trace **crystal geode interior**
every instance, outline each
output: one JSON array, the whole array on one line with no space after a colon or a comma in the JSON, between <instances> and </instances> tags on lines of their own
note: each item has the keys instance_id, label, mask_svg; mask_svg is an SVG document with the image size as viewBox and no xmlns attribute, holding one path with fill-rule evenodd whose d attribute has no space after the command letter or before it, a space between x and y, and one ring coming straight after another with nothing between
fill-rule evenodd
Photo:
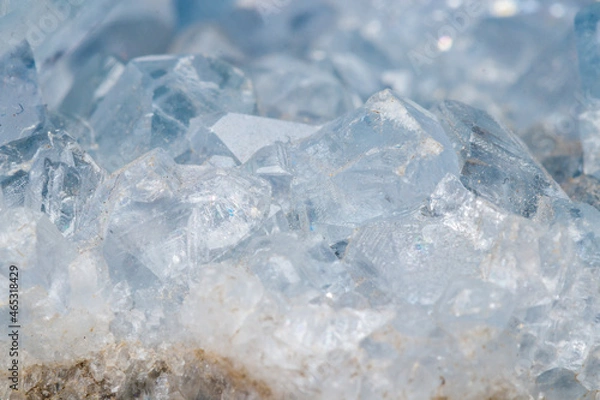
<instances>
[{"instance_id":1,"label":"crystal geode interior","mask_svg":"<svg viewBox=\"0 0 600 400\"><path fill-rule=\"evenodd\" d=\"M8 399L480 399L593 400L600 395L600 6L594 1L457 0L437 1L361 0L0 0L0 359L2 363L0 397ZM18 313L10 295L18 268Z\"/></svg>"}]
</instances>

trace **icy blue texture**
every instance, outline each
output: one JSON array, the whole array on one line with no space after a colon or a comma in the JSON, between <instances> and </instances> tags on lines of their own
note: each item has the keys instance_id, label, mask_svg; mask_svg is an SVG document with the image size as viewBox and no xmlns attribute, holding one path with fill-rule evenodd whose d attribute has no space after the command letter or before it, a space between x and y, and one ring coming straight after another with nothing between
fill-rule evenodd
<instances>
[{"instance_id":1,"label":"icy blue texture","mask_svg":"<svg viewBox=\"0 0 600 400\"><path fill-rule=\"evenodd\" d=\"M102 166L112 171L150 150L157 147L168 150L172 156L176 157L190 149L189 137L204 126L200 123L196 128L194 120L201 115L220 112L232 112L253 113L256 107L251 83L241 72L223 61L199 56L150 56L133 60L95 110L90 118L91 138L90 150ZM118 119L107 118L115 112L119 115Z\"/></svg>"},{"instance_id":2,"label":"icy blue texture","mask_svg":"<svg viewBox=\"0 0 600 400\"><path fill-rule=\"evenodd\" d=\"M600 100L599 4L590 0L450 0L446 1L388 0L25 0L0 2L0 263L0 288L10 288L9 264L21 269L23 391L28 398L285 399L466 399L594 399L600 390ZM1 367L0 398L12 398L6 369ZM0 298L0 323L7 327L9 304ZM9 336L2 334L0 345L9 349Z\"/></svg>"},{"instance_id":3,"label":"icy blue texture","mask_svg":"<svg viewBox=\"0 0 600 400\"><path fill-rule=\"evenodd\" d=\"M45 119L45 110L38 85L36 66L31 49L27 42L22 42L17 46L6 51L0 58L0 71L2 78L0 82L0 144L4 144L16 139L30 135Z\"/></svg>"},{"instance_id":4,"label":"icy blue texture","mask_svg":"<svg viewBox=\"0 0 600 400\"><path fill-rule=\"evenodd\" d=\"M373 218L400 213L416 208L428 195L445 173L458 173L458 163L449 141L435 117L412 102L400 99L388 90L372 96L362 107L324 126L321 130L292 149L290 155L293 178L291 189L291 198L300 226L308 230L329 231L337 241L339 235Z\"/></svg>"},{"instance_id":5,"label":"icy blue texture","mask_svg":"<svg viewBox=\"0 0 600 400\"><path fill-rule=\"evenodd\" d=\"M0 148L0 183L3 195L3 207L11 208L23 206L46 213L51 221L66 235L71 235L83 215L86 202L93 194L104 173L86 153L82 151L75 141L63 132L40 129L31 136L10 142Z\"/></svg>"},{"instance_id":6,"label":"icy blue texture","mask_svg":"<svg viewBox=\"0 0 600 400\"><path fill-rule=\"evenodd\" d=\"M577 38L577 45L579 60L579 66L581 79L581 83L586 93L595 98L600 98L600 43L598 25L600 21L600 4L595 3L580 10L575 19L575 31Z\"/></svg>"},{"instance_id":7,"label":"icy blue texture","mask_svg":"<svg viewBox=\"0 0 600 400\"><path fill-rule=\"evenodd\" d=\"M447 101L437 106L435 110L458 156L461 170L461 182L470 190L502 208L529 218L536 214L541 197L564 197L561 190L543 168L535 161L519 138L496 122L486 113L455 101Z\"/></svg>"},{"instance_id":8,"label":"icy blue texture","mask_svg":"<svg viewBox=\"0 0 600 400\"><path fill-rule=\"evenodd\" d=\"M258 60L250 67L249 74L254 84L257 96L259 114L269 117L308 123L322 123L330 120L351 110L361 104L358 96L346 87L327 66L311 65L301 60L288 57L276 56L272 56Z\"/></svg>"}]
</instances>

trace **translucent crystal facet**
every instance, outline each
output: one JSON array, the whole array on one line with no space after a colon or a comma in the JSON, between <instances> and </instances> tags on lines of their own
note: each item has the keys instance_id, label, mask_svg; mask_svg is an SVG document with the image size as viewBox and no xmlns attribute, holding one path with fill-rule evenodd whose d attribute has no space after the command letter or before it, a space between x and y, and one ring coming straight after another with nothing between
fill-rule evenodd
<instances>
[{"instance_id":1,"label":"translucent crystal facet","mask_svg":"<svg viewBox=\"0 0 600 400\"><path fill-rule=\"evenodd\" d=\"M10 142L0 148L0 176L5 208L24 207L44 212L62 233L71 235L84 214L86 204L103 178L104 172L77 144L70 136L60 131L45 131L41 128L38 132L28 137Z\"/></svg>"},{"instance_id":2,"label":"translucent crystal facet","mask_svg":"<svg viewBox=\"0 0 600 400\"><path fill-rule=\"evenodd\" d=\"M240 241L256 228L268 213L270 192L267 184L259 179L242 174L195 166L178 166L163 150L156 150L147 154L113 174L104 182L90 202L89 217L85 221L80 232L81 238L91 243L102 243L109 270L115 283L124 280L134 286L152 286L158 279L162 280L177 275L190 266L209 261Z\"/></svg>"},{"instance_id":3,"label":"translucent crystal facet","mask_svg":"<svg viewBox=\"0 0 600 400\"><path fill-rule=\"evenodd\" d=\"M307 137L316 132L318 128L314 126L241 114L229 113L222 117L213 125L209 129L231 152L239 163L245 163L250 159L253 154L262 148L277 142L287 143L292 142L297 142Z\"/></svg>"},{"instance_id":4,"label":"translucent crystal facet","mask_svg":"<svg viewBox=\"0 0 600 400\"><path fill-rule=\"evenodd\" d=\"M530 154L525 146L514 134L502 127L486 113L458 102L446 101L435 109L459 158L461 167L461 182L475 193L506 209L526 217L531 217L536 214L540 197L544 196L559 197L563 196L562 191Z\"/></svg>"},{"instance_id":5,"label":"translucent crystal facet","mask_svg":"<svg viewBox=\"0 0 600 400\"><path fill-rule=\"evenodd\" d=\"M375 95L361 108L324 126L321 130L292 149L291 161L295 176L292 185L292 194L301 223L306 229L326 232L331 227L336 226L348 229L376 217L404 212L418 207L447 172L458 174L458 163L450 142L435 117L412 102L400 99L387 90Z\"/></svg>"},{"instance_id":6,"label":"translucent crystal facet","mask_svg":"<svg viewBox=\"0 0 600 400\"><path fill-rule=\"evenodd\" d=\"M188 136L194 133L193 119L201 115L218 112L230 112L253 113L255 106L251 84L240 71L219 60L199 56L156 56L137 59L130 62L120 79L105 97L91 117L89 122L92 128L92 136L90 150L102 166L112 171L150 150L156 147L166 149L174 158L190 149ZM116 111L120 115L119 119L115 120L109 117Z\"/></svg>"},{"instance_id":7,"label":"translucent crystal facet","mask_svg":"<svg viewBox=\"0 0 600 400\"><path fill-rule=\"evenodd\" d=\"M38 85L36 66L30 46L26 41L5 51L0 57L0 71L2 78L0 82L0 146L11 141L28 135L44 122L45 111Z\"/></svg>"}]
</instances>

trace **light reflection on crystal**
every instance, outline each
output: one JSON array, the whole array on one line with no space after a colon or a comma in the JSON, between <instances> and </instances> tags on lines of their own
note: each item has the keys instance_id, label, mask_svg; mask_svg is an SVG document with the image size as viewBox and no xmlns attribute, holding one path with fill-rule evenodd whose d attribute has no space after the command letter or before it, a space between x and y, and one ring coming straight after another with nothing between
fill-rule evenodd
<instances>
[{"instance_id":1,"label":"light reflection on crystal","mask_svg":"<svg viewBox=\"0 0 600 400\"><path fill-rule=\"evenodd\" d=\"M294 399L592 399L600 389L600 296L600 150L598 4L590 0L512 1L274 0L230 1L152 0L96 1L54 0L0 3L0 261L17 264L22 272L20 300L23 391L31 398ZM0 298L0 324L8 326L8 305L5 297ZM0 397L9 399L8 379L1 380ZM3 263L0 285L11 284ZM0 345L7 349L9 336L2 334Z\"/></svg>"}]
</instances>

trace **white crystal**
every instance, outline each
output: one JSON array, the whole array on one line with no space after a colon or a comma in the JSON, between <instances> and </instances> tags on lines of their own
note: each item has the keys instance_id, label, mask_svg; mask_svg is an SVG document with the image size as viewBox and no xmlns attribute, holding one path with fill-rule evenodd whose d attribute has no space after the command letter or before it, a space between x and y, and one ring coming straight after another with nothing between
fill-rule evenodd
<instances>
[{"instance_id":1,"label":"white crystal","mask_svg":"<svg viewBox=\"0 0 600 400\"><path fill-rule=\"evenodd\" d=\"M155 150L116 172L103 183L90 203L88 218L83 222L79 237L89 243L102 245L111 275L115 283L124 279L131 285L145 287L157 283L155 279L163 280L177 275L190 266L210 260L245 238L268 215L270 192L266 183L257 178L233 172L195 166L178 166L164 151Z\"/></svg>"},{"instance_id":2,"label":"white crystal","mask_svg":"<svg viewBox=\"0 0 600 400\"><path fill-rule=\"evenodd\" d=\"M291 162L295 177L292 183L292 198L302 226L309 230L318 230L324 233L336 226L343 227L346 231L373 218L405 212L418 208L421 203L431 192L437 183L449 172L458 175L458 164L456 156L449 141L435 117L412 102L400 99L387 90L375 95L361 108L324 126L321 130L292 149ZM338 241L337 233L330 232L334 241Z\"/></svg>"},{"instance_id":3,"label":"white crystal","mask_svg":"<svg viewBox=\"0 0 600 400\"><path fill-rule=\"evenodd\" d=\"M218 120L210 129L227 147L237 159L240 163L246 163L252 155L262 148L278 141L286 143L292 142L296 142L309 136L317 131L318 127L296 123L241 114L229 113Z\"/></svg>"}]
</instances>

